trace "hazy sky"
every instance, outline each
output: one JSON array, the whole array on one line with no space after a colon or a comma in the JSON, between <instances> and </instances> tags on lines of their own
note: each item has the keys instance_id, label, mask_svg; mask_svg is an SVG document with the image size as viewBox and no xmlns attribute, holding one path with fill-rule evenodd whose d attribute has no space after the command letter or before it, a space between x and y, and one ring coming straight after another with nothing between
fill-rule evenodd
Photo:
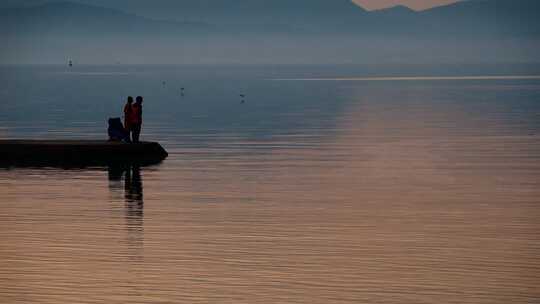
<instances>
[{"instance_id":1,"label":"hazy sky","mask_svg":"<svg viewBox=\"0 0 540 304\"><path fill-rule=\"evenodd\" d=\"M413 9L418 10L429 8L436 6L448 4L458 2L458 0L355 0L353 1L359 4L363 7L370 10L383 8L398 5L405 5Z\"/></svg>"},{"instance_id":2,"label":"hazy sky","mask_svg":"<svg viewBox=\"0 0 540 304\"><path fill-rule=\"evenodd\" d=\"M460 1L458 0L352 0L359 4L363 7L370 10L383 8L398 5L405 5L416 10L420 10L433 7L435 6L447 4ZM0 0L0 8L5 7L9 7L27 4L28 5L42 3L48 0ZM102 1L95 1L98 5L102 4ZM84 1L82 2L92 3L92 1Z\"/></svg>"},{"instance_id":3,"label":"hazy sky","mask_svg":"<svg viewBox=\"0 0 540 304\"><path fill-rule=\"evenodd\" d=\"M370 10L393 6L398 5L405 5L416 10L420 10L436 6L441 5L447 4L459 1L460 0L352 0L359 4L363 7ZM8 7L15 6L23 4L35 4L44 2L47 0L0 0L0 7ZM96 1L96 3L101 3L101 1ZM88 2L92 1L85 1Z\"/></svg>"}]
</instances>

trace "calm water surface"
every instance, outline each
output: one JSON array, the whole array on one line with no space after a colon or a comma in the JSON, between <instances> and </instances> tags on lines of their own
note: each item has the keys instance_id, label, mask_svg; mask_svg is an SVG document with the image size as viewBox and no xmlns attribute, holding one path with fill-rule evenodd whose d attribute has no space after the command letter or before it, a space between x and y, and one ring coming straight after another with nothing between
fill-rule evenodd
<instances>
[{"instance_id":1,"label":"calm water surface","mask_svg":"<svg viewBox=\"0 0 540 304\"><path fill-rule=\"evenodd\" d=\"M171 155L160 166L66 170L55 168L0 168L0 300L6 303L540 303L540 78L521 79L491 76L540 75L536 73L493 69L482 71L459 68L440 71L365 68L355 67L114 67L0 67L0 138L105 138L107 117L119 116L125 95L145 95L144 140L159 140ZM331 81L298 81L311 78L335 78ZM363 78L387 76L391 79L370 81ZM243 105L239 94L248 95ZM185 87L185 96L180 96L180 87ZM404 75L421 78L403 80Z\"/></svg>"}]
</instances>

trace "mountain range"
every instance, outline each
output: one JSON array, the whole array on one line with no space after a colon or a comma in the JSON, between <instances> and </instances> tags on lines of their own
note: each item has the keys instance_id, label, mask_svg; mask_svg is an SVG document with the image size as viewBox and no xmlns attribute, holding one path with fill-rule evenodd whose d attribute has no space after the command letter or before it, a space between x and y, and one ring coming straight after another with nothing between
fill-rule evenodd
<instances>
[{"instance_id":1,"label":"mountain range","mask_svg":"<svg viewBox=\"0 0 540 304\"><path fill-rule=\"evenodd\" d=\"M486 47L506 45L516 53L523 45L523 53L530 54L536 50L540 36L540 0L478 0L464 1L423 11L415 11L403 6L374 11L368 11L348 0L184 0L128 1L76 0L76 2L61 2L39 1L0 10L0 38L10 43L12 47L2 51L0 61L13 56L14 50L32 46L33 41L41 41L43 46L51 45L66 46L76 44L71 53L81 49L81 44L99 44L110 50L121 50L121 42L133 46L138 42L157 49L197 49L206 52L222 47L228 49L242 48L242 53L263 48L268 56L267 48L278 44L284 57L290 48L292 57L323 49L328 58L332 48L337 51L344 48L404 48L404 52L412 52L425 46L433 46L432 51L441 50L449 42L453 48L461 44L464 52L471 47L465 44L481 43ZM350 61L355 58L351 53L346 61ZM29 48L23 50L28 53L33 53Z\"/></svg>"}]
</instances>

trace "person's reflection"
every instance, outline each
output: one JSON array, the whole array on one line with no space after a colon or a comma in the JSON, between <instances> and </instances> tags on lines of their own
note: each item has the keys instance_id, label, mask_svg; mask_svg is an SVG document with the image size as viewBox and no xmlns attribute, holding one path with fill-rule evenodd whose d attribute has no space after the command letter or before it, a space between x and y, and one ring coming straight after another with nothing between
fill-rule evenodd
<instances>
[{"instance_id":1,"label":"person's reflection","mask_svg":"<svg viewBox=\"0 0 540 304\"><path fill-rule=\"evenodd\" d=\"M131 219L135 219L141 224L135 226L142 226L143 212L143 187L140 169L140 167L135 165L127 168L125 175L125 183L124 192L126 205L127 217Z\"/></svg>"},{"instance_id":2,"label":"person's reflection","mask_svg":"<svg viewBox=\"0 0 540 304\"><path fill-rule=\"evenodd\" d=\"M125 180L124 191L126 211L126 224L128 236L128 247L133 250L133 258L138 258L142 257L143 243L143 217L144 215L143 210L144 206L143 195L143 188L140 166L134 165L127 168L125 175Z\"/></svg>"},{"instance_id":3,"label":"person's reflection","mask_svg":"<svg viewBox=\"0 0 540 304\"><path fill-rule=\"evenodd\" d=\"M108 170L109 189L111 196L111 201L115 202L118 201L122 200L122 189L123 191L122 181L123 173L125 172L125 168L124 167L116 166L111 166L107 168L109 169Z\"/></svg>"},{"instance_id":4,"label":"person's reflection","mask_svg":"<svg viewBox=\"0 0 540 304\"><path fill-rule=\"evenodd\" d=\"M125 165L127 166L109 167L109 171L110 189L113 191L118 191L118 182L121 182L122 177L124 177L124 190L125 212L125 216L127 235L127 244L129 251L130 258L139 259L142 257L143 243L143 222L144 212L143 189L143 185L140 166L136 165Z\"/></svg>"}]
</instances>

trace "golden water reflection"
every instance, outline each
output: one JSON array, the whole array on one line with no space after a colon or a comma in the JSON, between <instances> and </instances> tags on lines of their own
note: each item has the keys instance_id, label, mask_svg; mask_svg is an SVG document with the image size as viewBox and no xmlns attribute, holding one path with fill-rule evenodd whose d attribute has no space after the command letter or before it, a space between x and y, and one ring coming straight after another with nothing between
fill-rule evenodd
<instances>
[{"instance_id":1,"label":"golden water reflection","mask_svg":"<svg viewBox=\"0 0 540 304\"><path fill-rule=\"evenodd\" d=\"M519 124L532 125L531 117L515 117L490 104L436 103L422 99L426 92L410 91L387 99L401 98L399 105L381 100L374 101L352 91L353 104L336 120L332 137L318 138L311 135L329 130L316 130L275 136L269 139L231 139L218 145L184 146L180 144L170 149L171 157L158 167L74 171L30 169L0 172L0 294L6 303L211 303L534 303L540 301L540 233L540 136ZM470 115L476 110L484 115Z\"/></svg>"}]
</instances>

